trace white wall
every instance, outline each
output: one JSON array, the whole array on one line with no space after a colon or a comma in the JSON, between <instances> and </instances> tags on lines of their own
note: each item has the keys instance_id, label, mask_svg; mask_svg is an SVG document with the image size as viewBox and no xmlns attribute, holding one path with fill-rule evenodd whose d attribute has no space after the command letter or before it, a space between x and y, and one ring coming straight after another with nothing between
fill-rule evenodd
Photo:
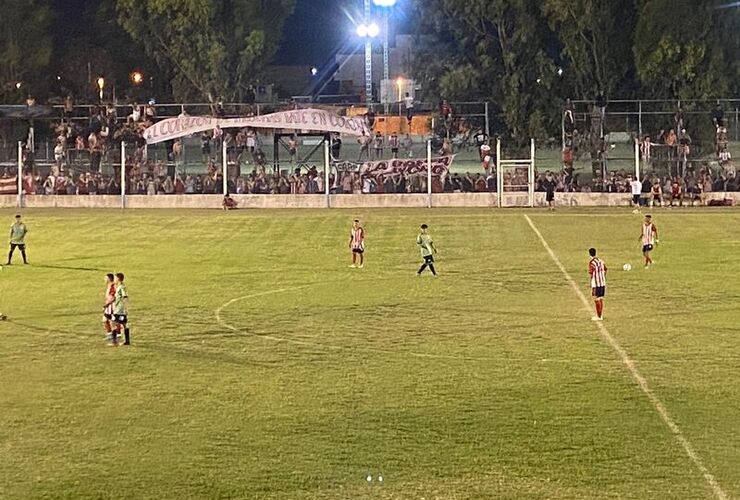
<instances>
[{"instance_id":1,"label":"white wall","mask_svg":"<svg viewBox=\"0 0 740 500\"><path fill-rule=\"evenodd\" d=\"M376 208L391 207L422 208L428 206L429 197L425 194L378 194L374 195L331 195L329 201L332 208ZM221 208L222 195L161 195L155 196L131 195L126 197L126 208L168 208L217 209ZM327 199L325 195L233 195L240 208L249 209L310 208L327 208ZM121 197L109 195L58 196L30 195L24 197L23 206L29 208L121 208ZM626 194L592 193L556 193L556 207L599 206L629 206L630 195ZM498 207L497 195L493 193L439 193L432 196L432 207ZM732 198L740 206L740 192L730 193L707 193L704 200ZM528 199L524 193L520 195L506 195L505 206L523 206ZM17 208L17 195L0 195L0 208ZM546 207L544 193L535 193L535 207Z\"/></svg>"}]
</instances>

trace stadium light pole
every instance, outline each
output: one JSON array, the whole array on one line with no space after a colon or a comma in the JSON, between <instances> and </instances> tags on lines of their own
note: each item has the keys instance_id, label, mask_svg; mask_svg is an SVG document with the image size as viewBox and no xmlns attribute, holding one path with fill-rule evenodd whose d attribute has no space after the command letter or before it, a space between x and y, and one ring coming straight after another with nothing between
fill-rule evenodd
<instances>
[{"instance_id":1,"label":"stadium light pole","mask_svg":"<svg viewBox=\"0 0 740 500\"><path fill-rule=\"evenodd\" d=\"M389 43L390 23L390 12L398 0L373 0L374 6L383 8L383 72L383 78L387 83L390 79ZM385 103L385 114L388 114L389 110L389 104Z\"/></svg>"},{"instance_id":2,"label":"stadium light pole","mask_svg":"<svg viewBox=\"0 0 740 500\"><path fill-rule=\"evenodd\" d=\"M366 104L369 108L372 104L372 39L376 37L380 34L380 29L377 24L371 21L371 0L364 0L364 22L356 27L356 32L359 37L365 39L365 82Z\"/></svg>"}]
</instances>

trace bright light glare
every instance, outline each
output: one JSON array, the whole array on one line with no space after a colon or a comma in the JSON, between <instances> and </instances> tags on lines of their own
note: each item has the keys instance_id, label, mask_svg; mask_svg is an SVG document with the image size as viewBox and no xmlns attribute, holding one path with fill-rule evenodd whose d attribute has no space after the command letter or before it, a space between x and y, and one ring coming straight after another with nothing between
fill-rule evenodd
<instances>
[{"instance_id":1,"label":"bright light glare","mask_svg":"<svg viewBox=\"0 0 740 500\"><path fill-rule=\"evenodd\" d=\"M397 2L397 0L373 0L374 5L381 7L393 7Z\"/></svg>"},{"instance_id":2,"label":"bright light glare","mask_svg":"<svg viewBox=\"0 0 740 500\"><path fill-rule=\"evenodd\" d=\"M311 74L314 76L316 76L318 72L318 69L316 67L312 67L311 70Z\"/></svg>"},{"instance_id":3,"label":"bright light glare","mask_svg":"<svg viewBox=\"0 0 740 500\"><path fill-rule=\"evenodd\" d=\"M368 24L361 24L357 26L356 31L357 35L362 38L374 38L378 36L380 32L380 28L375 22Z\"/></svg>"}]
</instances>

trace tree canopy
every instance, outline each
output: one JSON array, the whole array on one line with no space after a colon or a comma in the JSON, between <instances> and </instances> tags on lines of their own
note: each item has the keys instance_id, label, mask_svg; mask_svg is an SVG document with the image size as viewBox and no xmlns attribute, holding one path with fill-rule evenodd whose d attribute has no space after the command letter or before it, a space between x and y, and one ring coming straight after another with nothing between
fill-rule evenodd
<instances>
[{"instance_id":1,"label":"tree canopy","mask_svg":"<svg viewBox=\"0 0 740 500\"><path fill-rule=\"evenodd\" d=\"M135 41L143 45L148 55L154 58L163 69L172 75L173 94L176 99L207 99L211 102L220 96L226 99L240 99L248 85L255 82L257 77L274 55L280 39L284 20L293 10L295 0L223 0L216 2L209 0L117 0L118 21Z\"/></svg>"},{"instance_id":2,"label":"tree canopy","mask_svg":"<svg viewBox=\"0 0 740 500\"><path fill-rule=\"evenodd\" d=\"M613 98L711 99L737 95L740 90L740 34L738 16L716 9L716 2L708 0L467 0L416 0L420 52L414 64L414 73L429 97L443 99L485 99L495 104L504 129L516 136L543 136L545 130L556 130L560 119L559 107L552 104L566 98L593 99L600 91Z\"/></svg>"}]
</instances>

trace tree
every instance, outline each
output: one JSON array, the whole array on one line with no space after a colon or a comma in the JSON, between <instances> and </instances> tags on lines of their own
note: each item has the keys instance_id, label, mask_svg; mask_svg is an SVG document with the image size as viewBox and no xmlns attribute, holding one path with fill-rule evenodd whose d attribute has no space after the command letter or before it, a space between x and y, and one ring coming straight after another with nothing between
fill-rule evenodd
<instances>
[{"instance_id":1,"label":"tree","mask_svg":"<svg viewBox=\"0 0 740 500\"><path fill-rule=\"evenodd\" d=\"M0 29L0 97L3 102L21 101L21 93L26 92L41 95L47 87L50 79L46 71L51 59L52 51L52 43L50 34L51 14L48 4L42 0L0 0L0 12L2 12L2 29ZM16 88L18 81L23 85L20 89Z\"/></svg>"},{"instance_id":2,"label":"tree","mask_svg":"<svg viewBox=\"0 0 740 500\"><path fill-rule=\"evenodd\" d=\"M713 2L706 0L701 1L687 0L643 0L635 33L634 55L638 74L645 90L649 91L650 96L681 99L699 99L725 96L730 89L729 77L732 73L727 69L734 64L737 69L737 53L727 53L734 46L726 41L732 36L730 32L725 33L723 28L733 26L717 18L723 14L713 8Z\"/></svg>"},{"instance_id":3,"label":"tree","mask_svg":"<svg viewBox=\"0 0 740 500\"><path fill-rule=\"evenodd\" d=\"M283 23L294 7L295 0L221 0L217 2L210 0L116 0L119 22L132 38L143 45L147 53L156 60L163 70L173 74L172 84L174 97L178 99L204 98L212 102L220 96L227 100L240 99L250 83L254 82L277 50Z\"/></svg>"},{"instance_id":4,"label":"tree","mask_svg":"<svg viewBox=\"0 0 740 500\"><path fill-rule=\"evenodd\" d=\"M552 35L539 12L539 3L535 0L471 0L464 2L453 0L418 0L418 8L423 10L421 30L433 36L415 63L415 75L430 94L437 98L470 100L474 99L491 100L504 125L513 138L523 143L531 136L544 137L560 113L550 105L551 89L556 85L557 73L556 65L544 48L552 41Z\"/></svg>"},{"instance_id":5,"label":"tree","mask_svg":"<svg viewBox=\"0 0 740 500\"><path fill-rule=\"evenodd\" d=\"M614 0L544 0L541 5L542 11L550 27L562 46L562 55L568 63L568 75L572 75L575 95L579 97L593 96L599 91L605 91L608 95L619 91L621 97L626 97L621 90L632 85L633 70L632 43L637 14L634 1Z\"/></svg>"}]
</instances>

